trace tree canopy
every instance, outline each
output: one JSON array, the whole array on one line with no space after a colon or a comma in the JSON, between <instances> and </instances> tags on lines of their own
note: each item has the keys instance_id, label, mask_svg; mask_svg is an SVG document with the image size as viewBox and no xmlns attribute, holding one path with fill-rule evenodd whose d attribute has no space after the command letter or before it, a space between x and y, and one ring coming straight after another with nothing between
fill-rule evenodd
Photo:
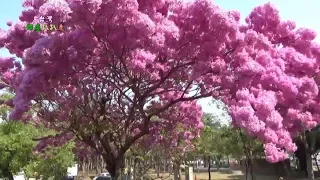
<instances>
[{"instance_id":1,"label":"tree canopy","mask_svg":"<svg viewBox=\"0 0 320 180\"><path fill-rule=\"evenodd\" d=\"M175 0L115 0L111 1L93 0L49 0L43 1L25 0L23 4L24 8L16 24L8 23L9 31L0 30L0 48L7 48L12 55L22 59L21 61L11 57L0 57L1 87L15 92L13 99L3 103L13 107L10 116L11 120L21 120L26 121L31 118L60 134L44 141L43 144L49 145L53 143L62 145L75 138L102 155L112 176L117 180L126 150L146 136L159 136L155 133L172 126L181 129L193 129L194 133L199 133L204 126L201 120L202 110L195 100L206 97L219 97L228 107L234 125L245 130L249 134L263 141L267 160L271 162L276 162L286 159L288 154L294 152L297 148L292 139L299 132L315 127L319 122L319 77L320 45L314 41L316 34L313 30L305 28L296 28L295 22L281 20L278 10L270 3L255 7L246 19L245 24L240 23L240 13L236 11L226 11L213 4L211 0L197 0L190 2ZM66 27L65 31L29 31L24 28L29 23L37 24L41 16L52 16L52 22L63 22ZM25 114L32 108L38 113L36 117ZM179 134L179 130L171 132Z\"/></svg>"}]
</instances>

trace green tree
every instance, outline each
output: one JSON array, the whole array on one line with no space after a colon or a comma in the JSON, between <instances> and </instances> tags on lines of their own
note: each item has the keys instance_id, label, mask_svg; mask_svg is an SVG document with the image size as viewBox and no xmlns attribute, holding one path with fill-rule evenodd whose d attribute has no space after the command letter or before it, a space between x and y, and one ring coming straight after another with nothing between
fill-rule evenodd
<instances>
[{"instance_id":1,"label":"green tree","mask_svg":"<svg viewBox=\"0 0 320 180\"><path fill-rule=\"evenodd\" d=\"M245 156L243 148L242 140L240 136L238 131L233 128L229 126L224 126L221 130L221 139L223 139L224 143L224 151L225 155L239 160L243 157Z\"/></svg>"},{"instance_id":2,"label":"green tree","mask_svg":"<svg viewBox=\"0 0 320 180\"><path fill-rule=\"evenodd\" d=\"M221 124L213 114L209 113L204 113L202 117L202 120L205 125L212 128L220 128L221 126Z\"/></svg>"},{"instance_id":3,"label":"green tree","mask_svg":"<svg viewBox=\"0 0 320 180\"><path fill-rule=\"evenodd\" d=\"M74 161L72 150L73 144L69 144L65 146L57 148L52 148L44 154L37 154L32 151L37 142L33 140L34 138L51 134L55 133L47 130L43 128L36 128L33 124L29 123L18 122L9 120L9 113L10 107L6 105L1 105L0 108L0 172L0 178L8 178L9 180L13 180L13 176L19 172L24 171L28 172L29 175L35 172L42 174L53 176L57 176L58 180L62 171L66 176L67 167L71 165ZM0 95L0 100L7 100L12 96L8 93L4 93ZM52 170L53 164L55 171ZM42 157L46 155L46 158Z\"/></svg>"},{"instance_id":4,"label":"green tree","mask_svg":"<svg viewBox=\"0 0 320 180\"><path fill-rule=\"evenodd\" d=\"M5 105L1 105L0 108L0 168L0 177L4 178L13 179L13 175L21 171L21 167L22 168L29 163L32 159L32 149L35 143L33 142L31 138L38 135L36 129L31 125L26 125L20 122L12 122L8 120L9 111L10 107ZM7 93L0 94L0 101L6 100L13 96Z\"/></svg>"},{"instance_id":5,"label":"green tree","mask_svg":"<svg viewBox=\"0 0 320 180\"><path fill-rule=\"evenodd\" d=\"M221 125L219 121L216 117L211 114L206 113L203 117L203 121L205 125L205 127L201 134L196 146L197 148L197 154L203 156L205 162L208 162L208 170L209 178L211 178L210 167L211 169L211 160L215 160L218 170L221 166L221 158L235 158L241 161L245 156L248 167L252 164L251 160L253 155L260 155L259 156L263 155L263 148L262 143L258 141L254 138L249 138L243 131L233 127L229 125Z\"/></svg>"},{"instance_id":6,"label":"green tree","mask_svg":"<svg viewBox=\"0 0 320 180\"><path fill-rule=\"evenodd\" d=\"M45 154L38 154L32 162L25 166L25 170L28 177L33 177L45 179L49 179L51 176L55 180L61 180L67 173L67 168L73 165L74 161L74 155L72 152L72 148L74 147L73 143L72 143L61 146L63 147L52 148L49 150L47 150Z\"/></svg>"},{"instance_id":7,"label":"green tree","mask_svg":"<svg viewBox=\"0 0 320 180\"><path fill-rule=\"evenodd\" d=\"M199 154L199 155L203 156L204 160L208 162L208 171L209 179L211 179L211 159L214 155L218 155L216 149L221 139L217 138L220 125L219 123L215 122L214 123L213 116L210 114L204 114L203 119L205 126L204 130L201 133L200 138L196 146L197 147L196 149Z\"/></svg>"},{"instance_id":8,"label":"green tree","mask_svg":"<svg viewBox=\"0 0 320 180\"><path fill-rule=\"evenodd\" d=\"M227 141L226 140L222 138L224 129L220 128L214 128L209 126L205 126L205 128L202 132L197 146L197 152L204 157L204 160L207 161L208 165L208 169L209 179L211 179L211 173L210 168L211 170L211 163L213 159L216 163L218 170L221 166L221 160L222 158L227 156L229 146L226 146Z\"/></svg>"},{"instance_id":9,"label":"green tree","mask_svg":"<svg viewBox=\"0 0 320 180\"><path fill-rule=\"evenodd\" d=\"M13 175L21 171L23 167L27 165L33 159L33 155L32 150L35 144L30 137L34 136L37 133L31 125L26 125L22 123L14 122L4 122L0 124L0 165L1 177L6 178L13 179Z\"/></svg>"}]
</instances>

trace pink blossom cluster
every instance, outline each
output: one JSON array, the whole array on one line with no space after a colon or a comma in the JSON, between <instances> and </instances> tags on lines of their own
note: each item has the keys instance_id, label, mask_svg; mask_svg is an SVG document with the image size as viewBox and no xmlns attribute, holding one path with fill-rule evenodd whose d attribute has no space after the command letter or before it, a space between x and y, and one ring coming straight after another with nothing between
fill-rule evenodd
<instances>
[{"instance_id":1,"label":"pink blossom cluster","mask_svg":"<svg viewBox=\"0 0 320 180\"><path fill-rule=\"evenodd\" d=\"M267 159L271 162L277 162L287 158L287 152L294 152L297 148L292 139L299 132L315 127L319 123L319 85L317 79L319 70L320 56L320 46L314 40L317 34L312 30L304 28L296 29L294 22L288 21L281 21L279 13L272 4L265 4L254 9L250 15L246 19L247 25L240 27L241 34L239 37L239 43L232 57L233 58L232 67L234 71L234 81L232 94L226 102L230 105L230 110L235 125L244 129L251 135L257 137L265 143L265 151Z\"/></svg>"},{"instance_id":2,"label":"pink blossom cluster","mask_svg":"<svg viewBox=\"0 0 320 180\"><path fill-rule=\"evenodd\" d=\"M154 121L154 126L150 129L152 136L142 140L139 142L148 145L144 148L154 148L159 146L167 150L171 149L172 153L176 153L178 152L182 154L186 153L188 151L194 150L193 141L200 137L200 131L203 129L204 125L201 119L202 115L201 107L194 102L184 102L179 104L179 106L171 109ZM197 125L197 127L194 126Z\"/></svg>"}]
</instances>

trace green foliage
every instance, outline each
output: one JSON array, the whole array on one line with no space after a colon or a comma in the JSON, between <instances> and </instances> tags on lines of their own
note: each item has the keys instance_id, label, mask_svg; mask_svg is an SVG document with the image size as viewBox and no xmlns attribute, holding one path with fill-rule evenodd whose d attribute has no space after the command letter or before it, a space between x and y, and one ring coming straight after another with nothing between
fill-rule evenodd
<instances>
[{"instance_id":1,"label":"green foliage","mask_svg":"<svg viewBox=\"0 0 320 180\"><path fill-rule=\"evenodd\" d=\"M6 121L8 120L9 110L9 106L5 105L1 105L0 108L0 122L2 121ZM0 101L5 101L11 98L12 96L11 94L7 93L4 93L0 94Z\"/></svg>"},{"instance_id":2,"label":"green foliage","mask_svg":"<svg viewBox=\"0 0 320 180\"><path fill-rule=\"evenodd\" d=\"M54 179L60 180L64 176L67 174L67 168L74 165L74 154L72 153L72 149L74 146L73 142L64 146L57 148L52 148L46 152L45 157L46 155L45 159L44 157L40 155L36 156L36 159L30 163L25 167L25 171L28 177L40 177L42 174L42 178L46 179L50 177L54 177Z\"/></svg>"},{"instance_id":3,"label":"green foliage","mask_svg":"<svg viewBox=\"0 0 320 180\"><path fill-rule=\"evenodd\" d=\"M213 142L215 141L217 133L217 131L214 131L211 127L207 126L205 126L205 127L201 134L200 139L196 147L197 147L197 151L201 154L206 155L213 155L211 154L215 153L215 146Z\"/></svg>"},{"instance_id":4,"label":"green foliage","mask_svg":"<svg viewBox=\"0 0 320 180\"><path fill-rule=\"evenodd\" d=\"M14 122L6 122L0 124L0 165L1 171L3 176L8 176L5 174L9 173L15 174L21 171L21 169L31 161L33 157L32 149L35 144L31 138L37 135L34 127L30 125L26 125L22 123Z\"/></svg>"},{"instance_id":5,"label":"green foliage","mask_svg":"<svg viewBox=\"0 0 320 180\"><path fill-rule=\"evenodd\" d=\"M0 108L0 119L1 117L0 126L0 178L5 178L10 176L16 174L22 170L26 171L30 175L36 172L43 174L52 176L56 176L56 179L61 179L61 174L66 175L67 168L74 162L74 157L72 151L73 144L69 144L65 146L57 148L52 149L45 154L47 158L43 158L41 155L33 153L33 149L37 142L32 140L37 137L45 136L55 133L42 128L37 128L33 125L15 121L11 121L8 119L9 111L9 106L1 105ZM10 98L11 94L0 94L0 100L4 101ZM53 165L55 165L54 171L53 169Z\"/></svg>"},{"instance_id":6,"label":"green foliage","mask_svg":"<svg viewBox=\"0 0 320 180\"><path fill-rule=\"evenodd\" d=\"M196 151L198 155L198 157L209 157L219 160L217 159L221 159L221 157L225 155L226 151L225 143L226 143L222 137L221 139L223 132L223 127L218 120L214 119L216 118L210 114L206 113L205 113L202 119L205 125L204 129L201 133L200 138L196 144Z\"/></svg>"},{"instance_id":7,"label":"green foliage","mask_svg":"<svg viewBox=\"0 0 320 180\"><path fill-rule=\"evenodd\" d=\"M203 114L202 120L206 126L213 128L220 128L221 126L220 122L211 114L209 113L204 113L204 116Z\"/></svg>"},{"instance_id":8,"label":"green foliage","mask_svg":"<svg viewBox=\"0 0 320 180\"><path fill-rule=\"evenodd\" d=\"M222 131L221 137L224 141L225 152L224 150L225 155L231 156L231 157L239 159L244 156L243 142L238 130L229 126L227 126L220 130Z\"/></svg>"},{"instance_id":9,"label":"green foliage","mask_svg":"<svg viewBox=\"0 0 320 180\"><path fill-rule=\"evenodd\" d=\"M248 137L243 131L232 127L228 125L221 125L218 121L213 118L215 117L209 114L204 114L203 119L205 124L205 128L202 132L200 138L196 144L197 150L197 154L202 156L219 157L227 156L235 158L240 159L246 155L245 148L250 148L253 154L258 155L263 155L263 148L262 143L253 138Z\"/></svg>"}]
</instances>

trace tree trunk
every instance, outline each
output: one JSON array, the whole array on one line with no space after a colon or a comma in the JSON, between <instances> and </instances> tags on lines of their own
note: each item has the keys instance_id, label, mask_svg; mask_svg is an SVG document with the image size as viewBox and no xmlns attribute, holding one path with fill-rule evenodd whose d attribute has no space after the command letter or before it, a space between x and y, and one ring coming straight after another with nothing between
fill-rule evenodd
<instances>
[{"instance_id":1,"label":"tree trunk","mask_svg":"<svg viewBox=\"0 0 320 180\"><path fill-rule=\"evenodd\" d=\"M211 158L209 155L208 160L208 172L209 180L211 180Z\"/></svg>"},{"instance_id":2,"label":"tree trunk","mask_svg":"<svg viewBox=\"0 0 320 180\"><path fill-rule=\"evenodd\" d=\"M207 162L207 157L204 156L203 158L204 166L205 167L209 166L208 165L207 163L208 161Z\"/></svg>"},{"instance_id":3,"label":"tree trunk","mask_svg":"<svg viewBox=\"0 0 320 180\"><path fill-rule=\"evenodd\" d=\"M105 165L104 167L104 162L102 157L100 155L99 157L100 171L100 173L103 173L104 169Z\"/></svg>"},{"instance_id":4,"label":"tree trunk","mask_svg":"<svg viewBox=\"0 0 320 180\"><path fill-rule=\"evenodd\" d=\"M2 170L3 176L9 179L10 180L14 180L13 174L12 173L9 169L9 164L8 167L7 167Z\"/></svg>"},{"instance_id":5,"label":"tree trunk","mask_svg":"<svg viewBox=\"0 0 320 180\"><path fill-rule=\"evenodd\" d=\"M313 158L317 167L318 171L320 171L320 167L319 166L317 156L318 158L318 153L314 154L314 157Z\"/></svg>"},{"instance_id":6,"label":"tree trunk","mask_svg":"<svg viewBox=\"0 0 320 180\"><path fill-rule=\"evenodd\" d=\"M308 176L308 180L315 180L313 170L312 159L311 154L309 150L307 150L306 153L307 168Z\"/></svg>"},{"instance_id":7,"label":"tree trunk","mask_svg":"<svg viewBox=\"0 0 320 180\"><path fill-rule=\"evenodd\" d=\"M161 163L160 165L160 161L161 160L157 159L156 170L157 168L156 172L157 170L157 177L160 177L160 170L161 166L160 168Z\"/></svg>"},{"instance_id":8,"label":"tree trunk","mask_svg":"<svg viewBox=\"0 0 320 180\"><path fill-rule=\"evenodd\" d=\"M180 168L181 162L179 161L175 161L174 164L174 168L173 166L174 172L174 180L181 180L181 172Z\"/></svg>"},{"instance_id":9,"label":"tree trunk","mask_svg":"<svg viewBox=\"0 0 320 180\"><path fill-rule=\"evenodd\" d=\"M228 155L227 158L227 166L230 167L230 160Z\"/></svg>"},{"instance_id":10,"label":"tree trunk","mask_svg":"<svg viewBox=\"0 0 320 180\"><path fill-rule=\"evenodd\" d=\"M249 169L247 156L246 159L241 162L244 162L245 164L245 171L246 177L245 175L246 179L247 180L248 180L248 175Z\"/></svg>"},{"instance_id":11,"label":"tree trunk","mask_svg":"<svg viewBox=\"0 0 320 180\"><path fill-rule=\"evenodd\" d=\"M251 180L252 180L256 179L254 178L253 167L252 154L252 150L250 146L250 140L246 139L246 136L240 131L239 131L241 139L242 139L244 151L245 153L246 159L245 163L246 167L246 180L248 179L248 172L249 174L248 170L250 170ZM249 168L251 169L248 169Z\"/></svg>"},{"instance_id":12,"label":"tree trunk","mask_svg":"<svg viewBox=\"0 0 320 180\"><path fill-rule=\"evenodd\" d=\"M9 171L8 178L10 180L14 180L13 174L10 172Z\"/></svg>"},{"instance_id":13,"label":"tree trunk","mask_svg":"<svg viewBox=\"0 0 320 180\"><path fill-rule=\"evenodd\" d=\"M137 160L138 159L134 158L133 169L133 179L135 180L137 176L136 177L137 173Z\"/></svg>"},{"instance_id":14,"label":"tree trunk","mask_svg":"<svg viewBox=\"0 0 320 180\"><path fill-rule=\"evenodd\" d=\"M307 132L303 132L303 141L305 150L306 160L307 172L308 180L315 180L313 169L312 158L312 153L307 140L306 133Z\"/></svg>"},{"instance_id":15,"label":"tree trunk","mask_svg":"<svg viewBox=\"0 0 320 180\"><path fill-rule=\"evenodd\" d=\"M295 153L295 157L297 158L298 162L298 169L302 171L304 171L306 176L308 175L307 171L306 156L306 151L305 147L306 148L304 143L303 140L296 140L295 142L298 148L296 152Z\"/></svg>"},{"instance_id":16,"label":"tree trunk","mask_svg":"<svg viewBox=\"0 0 320 180\"><path fill-rule=\"evenodd\" d=\"M89 162L89 171L93 170L92 163L92 159L90 159Z\"/></svg>"},{"instance_id":17,"label":"tree trunk","mask_svg":"<svg viewBox=\"0 0 320 180\"><path fill-rule=\"evenodd\" d=\"M139 159L137 159L137 166L138 164L137 172L138 172L136 177L140 177L141 173L142 169L141 171L142 167L141 164L141 160Z\"/></svg>"},{"instance_id":18,"label":"tree trunk","mask_svg":"<svg viewBox=\"0 0 320 180\"><path fill-rule=\"evenodd\" d=\"M99 160L100 158L99 157L95 157L94 160L95 163L94 164L95 169L96 173L97 174L102 173L98 170L103 168L99 167L100 165L98 158Z\"/></svg>"},{"instance_id":19,"label":"tree trunk","mask_svg":"<svg viewBox=\"0 0 320 180\"><path fill-rule=\"evenodd\" d=\"M250 169L251 180L254 180L255 179L253 171L253 161L251 156L250 156L249 160L249 164L248 162Z\"/></svg>"},{"instance_id":20,"label":"tree trunk","mask_svg":"<svg viewBox=\"0 0 320 180\"><path fill-rule=\"evenodd\" d=\"M106 156L104 157L106 164L106 168L110 174L112 178L112 180L118 180L121 174L121 170L124 166L124 163L125 159L124 155L117 155L119 156L115 158L113 157Z\"/></svg>"},{"instance_id":21,"label":"tree trunk","mask_svg":"<svg viewBox=\"0 0 320 180\"><path fill-rule=\"evenodd\" d=\"M84 164L85 168L84 167L85 170L83 171L88 172L89 171L88 160L85 161L85 166Z\"/></svg>"},{"instance_id":22,"label":"tree trunk","mask_svg":"<svg viewBox=\"0 0 320 180\"><path fill-rule=\"evenodd\" d=\"M221 161L220 163L221 159L218 155L215 159L216 167L217 167L217 171L220 172L220 171L221 163L220 165Z\"/></svg>"}]
</instances>

